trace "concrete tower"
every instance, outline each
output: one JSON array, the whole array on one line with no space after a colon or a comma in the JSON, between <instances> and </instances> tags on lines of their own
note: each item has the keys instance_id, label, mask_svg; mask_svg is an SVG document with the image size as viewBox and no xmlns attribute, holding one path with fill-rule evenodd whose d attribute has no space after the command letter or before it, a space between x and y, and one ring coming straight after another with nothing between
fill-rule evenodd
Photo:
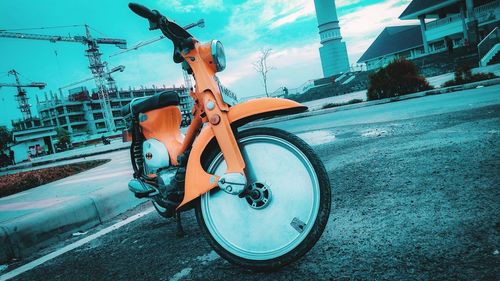
<instances>
[{"instance_id":1,"label":"concrete tower","mask_svg":"<svg viewBox=\"0 0 500 281\"><path fill-rule=\"evenodd\" d=\"M327 77L349 71L349 63L347 53L346 44L340 40L342 40L339 23L334 0L314 0L318 24L322 47L319 48L324 77Z\"/></svg>"}]
</instances>

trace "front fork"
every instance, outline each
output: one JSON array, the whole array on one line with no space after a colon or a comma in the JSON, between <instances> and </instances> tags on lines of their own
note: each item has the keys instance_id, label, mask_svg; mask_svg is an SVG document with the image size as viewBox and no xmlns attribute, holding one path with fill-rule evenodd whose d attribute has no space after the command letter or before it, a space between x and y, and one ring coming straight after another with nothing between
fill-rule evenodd
<instances>
[{"instance_id":1,"label":"front fork","mask_svg":"<svg viewBox=\"0 0 500 281\"><path fill-rule=\"evenodd\" d=\"M218 105L213 93L206 91L203 97L204 101L205 116L215 136L227 165L227 169L225 174L219 178L217 183L220 188L229 194L238 195L244 192L247 185L247 181L244 170L245 168L245 163L239 147L227 116L227 112L221 110Z\"/></svg>"}]
</instances>

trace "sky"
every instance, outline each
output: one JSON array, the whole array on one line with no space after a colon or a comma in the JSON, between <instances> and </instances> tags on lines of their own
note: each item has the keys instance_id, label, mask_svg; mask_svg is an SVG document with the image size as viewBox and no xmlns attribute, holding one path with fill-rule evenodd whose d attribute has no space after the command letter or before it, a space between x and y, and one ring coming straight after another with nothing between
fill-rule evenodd
<instances>
[{"instance_id":1,"label":"sky","mask_svg":"<svg viewBox=\"0 0 500 281\"><path fill-rule=\"evenodd\" d=\"M283 86L293 89L300 86L309 80L323 78L319 53L320 42L313 0L202 0L198 1L184 0L135 0L152 9L156 9L182 26L204 18L206 27L190 29L191 34L202 42L218 39L223 43L226 52L227 68L218 75L221 82L241 97L263 94L264 90L259 75L251 65L259 58L260 49L272 48L269 64L274 68L269 74L269 88L271 92ZM27 33L55 35L83 35L85 31L82 25L89 24L93 37L102 37L126 39L129 47L160 36L160 31L149 31L147 20L136 16L127 7L128 1L118 0L56 1L19 0L15 1L0 1L0 30ZM37 115L35 95L43 100L45 92L58 92L59 87L91 77L87 59L84 55L85 45L74 43L0 38L0 83L14 83L14 77L6 75L9 70L14 69L20 73L21 83L44 82L48 85L43 91L32 87L27 89L33 113ZM350 64L354 64L378 35L386 26L416 24L411 21L402 21L397 18L411 1L407 0L335 0L343 38L347 45ZM181 68L172 61L172 43L165 39L134 51L110 57L120 50L113 45L101 45L102 58L110 67L125 65L125 72L113 74L119 88L184 85ZM10 120L21 118L14 96L16 88L1 87L0 92L1 107L0 124L10 126ZM95 84L91 81L80 85L94 88Z\"/></svg>"}]
</instances>

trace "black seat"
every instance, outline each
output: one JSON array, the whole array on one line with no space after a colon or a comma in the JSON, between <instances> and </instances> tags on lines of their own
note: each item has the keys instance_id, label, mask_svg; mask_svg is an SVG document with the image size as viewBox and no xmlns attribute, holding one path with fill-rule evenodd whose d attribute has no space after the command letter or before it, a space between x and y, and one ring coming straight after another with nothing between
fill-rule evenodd
<instances>
[{"instance_id":1,"label":"black seat","mask_svg":"<svg viewBox=\"0 0 500 281\"><path fill-rule=\"evenodd\" d=\"M125 117L131 113L134 115L161 108L168 106L175 106L179 105L179 99L178 94L174 91L164 91L143 99L139 99L131 102L131 104L128 104L121 109L122 116Z\"/></svg>"}]
</instances>

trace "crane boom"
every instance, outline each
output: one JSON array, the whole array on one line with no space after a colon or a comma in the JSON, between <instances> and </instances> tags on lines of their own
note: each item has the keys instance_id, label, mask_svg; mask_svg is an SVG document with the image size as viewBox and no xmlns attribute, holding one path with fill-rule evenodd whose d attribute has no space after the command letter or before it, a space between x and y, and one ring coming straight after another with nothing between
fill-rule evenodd
<instances>
[{"instance_id":1,"label":"crane boom","mask_svg":"<svg viewBox=\"0 0 500 281\"><path fill-rule=\"evenodd\" d=\"M3 87L20 87L24 88L29 87L35 87L41 89L45 88L46 84L47 83L37 82L32 82L34 83L26 84L19 84L21 85L10 83L0 83L0 88Z\"/></svg>"},{"instance_id":2,"label":"crane boom","mask_svg":"<svg viewBox=\"0 0 500 281\"><path fill-rule=\"evenodd\" d=\"M88 78L75 82L59 87L59 91L61 94L62 96L62 90L70 87L75 86L82 83L95 79L95 77L88 77ZM125 68L125 66L121 65L118 66L113 68L109 71L108 70L105 74L110 77L110 74L118 71L123 72ZM1 83L0 85L1 87Z\"/></svg>"},{"instance_id":3,"label":"crane boom","mask_svg":"<svg viewBox=\"0 0 500 281\"><path fill-rule=\"evenodd\" d=\"M0 37L7 38L23 39L38 40L49 41L54 43L57 42L72 42L76 43L89 44L89 39L85 36L63 36L53 35L33 34L12 32L8 32L2 31L0 33ZM98 44L109 44L114 45L122 49L126 49L126 40L121 39L107 38L97 38L93 40Z\"/></svg>"},{"instance_id":4,"label":"crane boom","mask_svg":"<svg viewBox=\"0 0 500 281\"><path fill-rule=\"evenodd\" d=\"M109 58L124 53L134 50L161 40L167 37L163 35L160 36L149 40L144 42L140 42L136 44L136 45L130 48L121 48L125 50L109 55ZM203 28L205 26L205 22L204 19L200 19L198 22L189 24L184 26L183 29L187 30L192 28L198 26Z\"/></svg>"}]
</instances>

